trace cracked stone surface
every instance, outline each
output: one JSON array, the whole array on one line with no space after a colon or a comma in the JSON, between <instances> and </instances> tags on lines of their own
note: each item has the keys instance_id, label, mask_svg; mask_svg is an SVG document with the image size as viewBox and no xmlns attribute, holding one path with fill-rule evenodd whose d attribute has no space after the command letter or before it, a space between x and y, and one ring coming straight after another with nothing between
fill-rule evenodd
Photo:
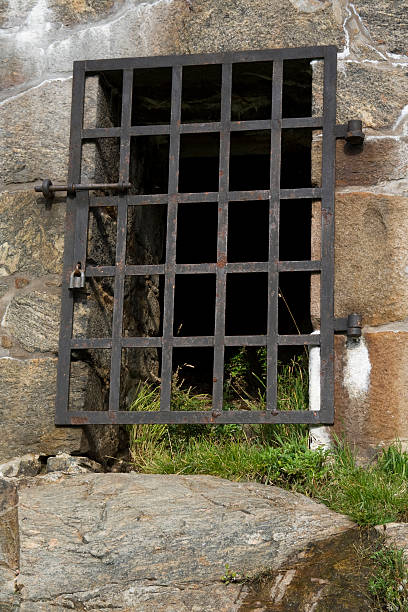
<instances>
[{"instance_id":1,"label":"cracked stone surface","mask_svg":"<svg viewBox=\"0 0 408 612\"><path fill-rule=\"evenodd\" d=\"M408 93L408 73L406 68L396 67L385 70L379 70L375 64L351 63L341 62L339 66L337 77L337 123L344 123L351 118L361 118L365 129L376 130L386 129L390 131L397 128L402 116L401 112L407 103ZM320 115L322 111L323 94L322 81L320 74L321 66L317 65L315 72L316 83L314 89L313 111L315 115Z\"/></svg>"},{"instance_id":2,"label":"cracked stone surface","mask_svg":"<svg viewBox=\"0 0 408 612\"><path fill-rule=\"evenodd\" d=\"M55 273L60 273L62 269L62 259L64 228L65 206L59 202L54 205L50 211L46 211L43 198L39 198L33 191L23 190L21 191L5 191L0 194L0 277L18 273L28 273L34 276L40 276Z\"/></svg>"},{"instance_id":3,"label":"cracked stone surface","mask_svg":"<svg viewBox=\"0 0 408 612\"><path fill-rule=\"evenodd\" d=\"M6 184L31 182L51 176L55 183L66 180L68 159L69 123L71 100L72 78L64 78L45 81L40 85L29 89L14 99L7 100L0 105L1 143L1 160L0 165L1 181Z\"/></svg>"},{"instance_id":4,"label":"cracked stone surface","mask_svg":"<svg viewBox=\"0 0 408 612\"><path fill-rule=\"evenodd\" d=\"M224 585L220 579L228 562L232 570L251 575L266 568L276 569L292 555L300 552L313 542L320 542L346 532L354 526L348 519L301 495L255 483L235 483L208 476L191 476L124 474L82 474L69 476L53 473L33 479L19 491L20 571L16 584L21 596L19 609L25 612L45 612L51 610L96 610L104 612L113 608L118 611L141 610L145 612L238 611L245 589L239 584Z\"/></svg>"},{"instance_id":5,"label":"cracked stone surface","mask_svg":"<svg viewBox=\"0 0 408 612\"><path fill-rule=\"evenodd\" d=\"M356 0L354 5L364 25L368 30L374 43L380 51L406 56L408 53L408 31L407 8L406 0L380 0L374 3L370 0Z\"/></svg>"},{"instance_id":6,"label":"cracked stone surface","mask_svg":"<svg viewBox=\"0 0 408 612\"><path fill-rule=\"evenodd\" d=\"M14 604L16 595L15 590L15 577L18 566L19 551L18 522L17 509L18 497L16 484L0 477L0 610L6 612L15 610Z\"/></svg>"},{"instance_id":7,"label":"cracked stone surface","mask_svg":"<svg viewBox=\"0 0 408 612\"><path fill-rule=\"evenodd\" d=\"M40 291L35 291L15 296L10 303L1 326L7 328L24 349L29 352L57 352L60 326L60 300L59 296L45 293ZM110 312L100 306L93 294L89 294L83 302L75 302L74 309L73 337L105 337L110 334Z\"/></svg>"},{"instance_id":8,"label":"cracked stone surface","mask_svg":"<svg viewBox=\"0 0 408 612\"><path fill-rule=\"evenodd\" d=\"M221 52L239 50L335 44L341 49L344 43L344 32L336 17L330 2L322 2L314 0L282 0L265 2L265 0L227 0L201 0L197 3L193 1L193 8L186 17L179 35L180 52L187 53Z\"/></svg>"},{"instance_id":9,"label":"cracked stone surface","mask_svg":"<svg viewBox=\"0 0 408 612\"><path fill-rule=\"evenodd\" d=\"M23 360L5 357L0 360L0 378L2 382L0 389L0 420L2 431L0 439L0 461L6 461L20 455L28 453L52 454L60 451L79 452L83 445L81 428L56 428L54 424L54 414L56 375L56 358L29 359ZM80 362L73 368L73 403L80 408L84 401L85 389L91 388L89 368ZM97 386L95 382L92 389L96 396Z\"/></svg>"}]
</instances>

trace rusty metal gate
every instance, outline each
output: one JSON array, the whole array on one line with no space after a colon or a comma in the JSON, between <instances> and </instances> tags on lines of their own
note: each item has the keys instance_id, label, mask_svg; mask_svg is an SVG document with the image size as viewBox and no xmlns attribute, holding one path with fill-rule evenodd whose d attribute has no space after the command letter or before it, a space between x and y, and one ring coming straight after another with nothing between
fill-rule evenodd
<instances>
[{"instance_id":1,"label":"rusty metal gate","mask_svg":"<svg viewBox=\"0 0 408 612\"><path fill-rule=\"evenodd\" d=\"M336 126L336 47L328 46L220 54L83 61L74 63L69 176L67 186L54 187L50 181L43 181L42 191L49 199L57 189L67 189L67 209L56 407L56 423L60 425L92 423L100 424L163 423L332 423L334 418L334 332L346 330L347 320L335 320L333 309L334 277L334 185L336 137L346 137L348 126ZM279 346L319 346L321 355L321 411L277 411L277 358ZM267 348L266 410L223 410L224 349L228 346L263 346ZM174 347L214 347L212 409L207 411L171 411L172 352ZM225 300L227 274L265 272L268 276L267 334L260 336L226 336L225 331ZM301 335L278 335L278 285L279 273L298 271L320 274L320 333ZM175 274L216 274L215 332L212 336L174 337L173 330ZM120 403L121 351L126 347L161 347L161 411L136 412L124 410ZM321 260L279 261L279 222L280 200L311 199L321 200ZM267 262L230 263L227 259L228 202L269 200L269 258ZM179 203L218 202L218 235L216 263L182 264L176 262L177 212ZM164 275L163 333L160 337L125 337L122 332L125 277L150 274ZM306 128L322 129L322 182L319 188L280 189L282 128ZM233 131L269 129L271 144L269 188L264 190L229 192L230 135ZM108 410L69 410L71 352L79 349L110 349L111 357ZM218 131L220 139L218 192L178 193L180 135ZM146 205L167 204L167 231L165 264L128 265L125 259L128 209ZM283 65L285 60L320 59L324 66L323 91L323 114L319 117L282 118ZM131 136L169 134L169 169L168 192L164 194L128 195ZM271 118L266 120L231 121L231 88L233 63L271 62ZM72 334L76 287L83 285L83 278L114 277L112 336L108 338L74 338ZM181 117L183 66L221 64L221 116L218 122L182 124ZM132 93L138 69L154 68L171 67L171 117L168 125L132 125ZM115 127L83 128L85 78L103 71L122 71L122 104L120 124ZM81 184L82 143L91 139L120 138L119 179L117 183L103 185ZM109 206L117 209L116 263L110 266L86 265L89 209ZM111 189L110 195L95 195L90 189ZM360 324L349 319L348 326ZM349 130L348 139L353 143L353 135Z\"/></svg>"}]
</instances>

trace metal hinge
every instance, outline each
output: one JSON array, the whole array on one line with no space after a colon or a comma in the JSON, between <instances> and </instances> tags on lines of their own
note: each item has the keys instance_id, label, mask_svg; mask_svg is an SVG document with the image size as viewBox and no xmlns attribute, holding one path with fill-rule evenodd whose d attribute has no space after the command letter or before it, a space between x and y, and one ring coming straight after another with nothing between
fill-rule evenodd
<instances>
[{"instance_id":1,"label":"metal hinge","mask_svg":"<svg viewBox=\"0 0 408 612\"><path fill-rule=\"evenodd\" d=\"M340 124L335 126L335 134L336 138L344 138L348 144L355 146L360 146L363 144L365 136L362 130L362 120L351 120L346 124Z\"/></svg>"},{"instance_id":2,"label":"metal hinge","mask_svg":"<svg viewBox=\"0 0 408 612\"><path fill-rule=\"evenodd\" d=\"M334 318L334 329L335 333L345 333L348 337L355 338L361 337L362 329L362 315L356 313L352 313L347 316L349 317L341 318Z\"/></svg>"}]
</instances>

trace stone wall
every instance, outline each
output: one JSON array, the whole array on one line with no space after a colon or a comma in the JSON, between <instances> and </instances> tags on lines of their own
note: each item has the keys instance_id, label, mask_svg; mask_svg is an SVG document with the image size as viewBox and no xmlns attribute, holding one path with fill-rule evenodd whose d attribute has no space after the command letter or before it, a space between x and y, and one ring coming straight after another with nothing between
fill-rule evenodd
<instances>
[{"instance_id":1,"label":"stone wall","mask_svg":"<svg viewBox=\"0 0 408 612\"><path fill-rule=\"evenodd\" d=\"M336 430L343 429L363 454L397 436L408 442L408 427L405 415L408 392L408 366L406 362L408 302L408 253L405 227L408 208L408 79L407 34L403 0L381 0L374 6L370 0L214 0L159 0L143 2L136 0L0 0L0 42L5 54L0 68L0 318L0 421L3 433L0 449L0 461L25 452L52 454L60 450L76 453L98 448L99 455L116 453L119 442L114 431L99 428L97 434L79 429L53 427L60 284L65 209L64 198L57 198L51 211L45 209L43 198L35 196L33 188L39 179L49 177L55 182L65 182L67 170L72 61L81 59L336 44L339 48L338 93L338 122L361 117L367 134L364 150L357 156L348 155L341 140L337 145L336 316L343 316L353 311L361 312L365 321L364 338L357 347L340 338L337 344ZM73 391L80 404L86 373L82 365L74 375ZM314 101L318 112L319 95Z\"/></svg>"}]
</instances>

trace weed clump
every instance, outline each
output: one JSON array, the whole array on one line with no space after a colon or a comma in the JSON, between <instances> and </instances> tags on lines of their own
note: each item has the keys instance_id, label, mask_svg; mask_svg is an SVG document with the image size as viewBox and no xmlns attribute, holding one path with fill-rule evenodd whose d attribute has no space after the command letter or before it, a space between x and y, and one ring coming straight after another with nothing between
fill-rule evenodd
<instances>
[{"instance_id":1,"label":"weed clump","mask_svg":"<svg viewBox=\"0 0 408 612\"><path fill-rule=\"evenodd\" d=\"M406 561L404 557L404 551L395 549L382 545L370 553L370 559L374 562L376 569L369 581L368 589L376 604L379 610L385 610L388 612L407 612L408 608L408 573Z\"/></svg>"}]
</instances>

